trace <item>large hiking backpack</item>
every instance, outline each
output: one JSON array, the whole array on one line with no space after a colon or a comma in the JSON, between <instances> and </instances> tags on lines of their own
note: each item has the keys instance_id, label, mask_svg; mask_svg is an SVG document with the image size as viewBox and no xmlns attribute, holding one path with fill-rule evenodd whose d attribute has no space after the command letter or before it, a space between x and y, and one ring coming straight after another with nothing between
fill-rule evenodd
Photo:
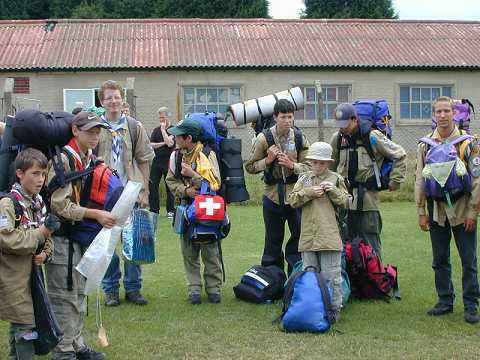
<instances>
[{"instance_id":1,"label":"large hiking backpack","mask_svg":"<svg viewBox=\"0 0 480 360\"><path fill-rule=\"evenodd\" d=\"M464 131L470 134L471 133L470 124L471 120L475 118L475 110L473 105L469 99L463 99L459 100L454 100L453 107L454 114L453 117L455 123L459 129ZM432 130L436 130L437 124L435 117L432 117Z\"/></svg>"},{"instance_id":2,"label":"large hiking backpack","mask_svg":"<svg viewBox=\"0 0 480 360\"><path fill-rule=\"evenodd\" d=\"M239 299L255 303L267 303L281 298L284 291L284 283L286 280L285 272L280 268L274 265L267 266L255 265L250 268L241 278L240 283L233 287L234 294Z\"/></svg>"},{"instance_id":3,"label":"large hiking backpack","mask_svg":"<svg viewBox=\"0 0 480 360\"><path fill-rule=\"evenodd\" d=\"M283 311L280 317L284 330L288 332L300 332L304 331L311 332L325 332L329 330L334 320L331 302L332 291L325 280L322 273L317 271L315 267L309 267L302 271L298 272L290 278L285 289L283 300Z\"/></svg>"},{"instance_id":4,"label":"large hiking backpack","mask_svg":"<svg viewBox=\"0 0 480 360\"><path fill-rule=\"evenodd\" d=\"M472 180L470 175L463 160L463 148L461 145L460 155L457 150L457 145L465 143L473 138L469 135L464 133L451 141L441 143L428 136L420 139L421 142L427 144L428 148L425 158L425 165L422 173L426 197L434 200L447 202L450 207L453 202L464 194L471 191L472 184Z\"/></svg>"},{"instance_id":5,"label":"large hiking backpack","mask_svg":"<svg viewBox=\"0 0 480 360\"><path fill-rule=\"evenodd\" d=\"M400 295L398 285L398 275L397 268L392 265L383 266L378 256L370 245L366 243L358 237L351 241L346 243L345 248L347 264L347 268L352 288L352 295L365 299L379 299L388 300L394 296L399 299Z\"/></svg>"},{"instance_id":6,"label":"large hiking backpack","mask_svg":"<svg viewBox=\"0 0 480 360\"><path fill-rule=\"evenodd\" d=\"M356 111L359 118L371 122L374 128L379 130L383 133L390 139L392 138L392 129L390 125L391 116L389 111L389 107L387 101L383 99L377 100L359 100L354 102L353 105Z\"/></svg>"}]
</instances>

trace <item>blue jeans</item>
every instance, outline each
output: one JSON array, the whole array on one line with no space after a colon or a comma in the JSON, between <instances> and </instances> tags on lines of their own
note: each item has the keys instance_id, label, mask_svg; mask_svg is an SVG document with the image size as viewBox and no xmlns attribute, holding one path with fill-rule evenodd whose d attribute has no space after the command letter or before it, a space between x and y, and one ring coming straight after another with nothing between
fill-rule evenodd
<instances>
[{"instance_id":1,"label":"blue jeans","mask_svg":"<svg viewBox=\"0 0 480 360\"><path fill-rule=\"evenodd\" d=\"M120 263L118 255L114 252L111 262L104 277L102 281L102 287L105 293L110 293L119 292L120 284L121 273L120 268ZM140 291L141 287L141 269L139 265L136 265L126 260L124 262L124 278L123 282L126 293L129 293L135 291Z\"/></svg>"}]
</instances>

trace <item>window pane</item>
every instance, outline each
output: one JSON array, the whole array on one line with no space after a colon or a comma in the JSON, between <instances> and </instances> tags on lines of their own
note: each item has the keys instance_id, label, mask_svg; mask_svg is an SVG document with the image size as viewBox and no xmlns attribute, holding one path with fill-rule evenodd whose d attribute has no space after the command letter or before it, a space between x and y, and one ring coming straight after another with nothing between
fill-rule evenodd
<instances>
[{"instance_id":1,"label":"window pane","mask_svg":"<svg viewBox=\"0 0 480 360\"><path fill-rule=\"evenodd\" d=\"M304 120L304 110L299 110L294 113L294 118L298 120Z\"/></svg>"},{"instance_id":2,"label":"window pane","mask_svg":"<svg viewBox=\"0 0 480 360\"><path fill-rule=\"evenodd\" d=\"M422 118L424 119L428 119L432 117L432 107L431 103L422 103Z\"/></svg>"},{"instance_id":3,"label":"window pane","mask_svg":"<svg viewBox=\"0 0 480 360\"><path fill-rule=\"evenodd\" d=\"M432 88L432 100L433 100L439 97L440 95L440 88Z\"/></svg>"},{"instance_id":4,"label":"window pane","mask_svg":"<svg viewBox=\"0 0 480 360\"><path fill-rule=\"evenodd\" d=\"M431 96L431 88L422 88L421 91L421 97L422 101L431 101L432 97Z\"/></svg>"},{"instance_id":5,"label":"window pane","mask_svg":"<svg viewBox=\"0 0 480 360\"><path fill-rule=\"evenodd\" d=\"M400 102L409 102L410 100L410 88L407 86L401 86L400 89Z\"/></svg>"},{"instance_id":6,"label":"window pane","mask_svg":"<svg viewBox=\"0 0 480 360\"><path fill-rule=\"evenodd\" d=\"M218 109L218 112L225 116L227 112L228 106L229 105L220 105Z\"/></svg>"},{"instance_id":7,"label":"window pane","mask_svg":"<svg viewBox=\"0 0 480 360\"><path fill-rule=\"evenodd\" d=\"M442 95L445 96L452 97L452 87L443 87L442 90Z\"/></svg>"},{"instance_id":8,"label":"window pane","mask_svg":"<svg viewBox=\"0 0 480 360\"><path fill-rule=\"evenodd\" d=\"M184 104L194 104L194 88L184 88Z\"/></svg>"},{"instance_id":9,"label":"window pane","mask_svg":"<svg viewBox=\"0 0 480 360\"><path fill-rule=\"evenodd\" d=\"M206 89L204 88L197 88L196 91L196 96L195 103L206 103Z\"/></svg>"},{"instance_id":10,"label":"window pane","mask_svg":"<svg viewBox=\"0 0 480 360\"><path fill-rule=\"evenodd\" d=\"M315 112L316 105L311 105L307 104L306 106L305 104L305 110L304 108L305 114L305 119L308 120L312 120L316 119L316 110Z\"/></svg>"},{"instance_id":11,"label":"window pane","mask_svg":"<svg viewBox=\"0 0 480 360\"><path fill-rule=\"evenodd\" d=\"M215 88L211 88L207 89L207 95L208 103L216 103L218 102L217 89Z\"/></svg>"},{"instance_id":12,"label":"window pane","mask_svg":"<svg viewBox=\"0 0 480 360\"><path fill-rule=\"evenodd\" d=\"M316 92L315 88L307 87L305 90L306 97L306 101L309 102L316 102Z\"/></svg>"},{"instance_id":13,"label":"window pane","mask_svg":"<svg viewBox=\"0 0 480 360\"><path fill-rule=\"evenodd\" d=\"M409 119L410 117L410 104L408 103L401 103L400 106L400 117L404 119Z\"/></svg>"},{"instance_id":14,"label":"window pane","mask_svg":"<svg viewBox=\"0 0 480 360\"><path fill-rule=\"evenodd\" d=\"M236 103L241 101L240 92L240 88L230 88L230 104Z\"/></svg>"},{"instance_id":15,"label":"window pane","mask_svg":"<svg viewBox=\"0 0 480 360\"><path fill-rule=\"evenodd\" d=\"M326 106L324 106L323 109L323 119L326 120L328 119L328 110Z\"/></svg>"},{"instance_id":16,"label":"window pane","mask_svg":"<svg viewBox=\"0 0 480 360\"><path fill-rule=\"evenodd\" d=\"M417 119L421 118L420 115L420 103L412 103L411 106L411 118L413 118Z\"/></svg>"},{"instance_id":17,"label":"window pane","mask_svg":"<svg viewBox=\"0 0 480 360\"><path fill-rule=\"evenodd\" d=\"M194 110L194 112L205 112L206 110L206 106L204 105L195 105Z\"/></svg>"},{"instance_id":18,"label":"window pane","mask_svg":"<svg viewBox=\"0 0 480 360\"><path fill-rule=\"evenodd\" d=\"M88 108L94 105L94 89L72 89L68 90L65 90L65 96L64 111L71 112L75 107L79 107Z\"/></svg>"},{"instance_id":19,"label":"window pane","mask_svg":"<svg viewBox=\"0 0 480 360\"><path fill-rule=\"evenodd\" d=\"M327 88L327 101L336 101L337 99L337 93L336 88L330 87L332 88Z\"/></svg>"},{"instance_id":20,"label":"window pane","mask_svg":"<svg viewBox=\"0 0 480 360\"><path fill-rule=\"evenodd\" d=\"M411 89L412 95L412 100L415 101L419 101L420 99L420 88L413 88Z\"/></svg>"},{"instance_id":21,"label":"window pane","mask_svg":"<svg viewBox=\"0 0 480 360\"><path fill-rule=\"evenodd\" d=\"M337 104L328 104L327 107L327 119L334 119L335 110L337 106Z\"/></svg>"},{"instance_id":22,"label":"window pane","mask_svg":"<svg viewBox=\"0 0 480 360\"><path fill-rule=\"evenodd\" d=\"M185 106L184 107L184 115L189 114L194 112L194 106L192 105L187 105Z\"/></svg>"},{"instance_id":23,"label":"window pane","mask_svg":"<svg viewBox=\"0 0 480 360\"><path fill-rule=\"evenodd\" d=\"M218 112L218 105L208 105L207 107L207 111L210 112Z\"/></svg>"},{"instance_id":24,"label":"window pane","mask_svg":"<svg viewBox=\"0 0 480 360\"><path fill-rule=\"evenodd\" d=\"M223 88L219 88L221 89L218 89L218 101L221 103L228 103L228 98L227 89Z\"/></svg>"},{"instance_id":25,"label":"window pane","mask_svg":"<svg viewBox=\"0 0 480 360\"><path fill-rule=\"evenodd\" d=\"M347 86L340 86L342 87L338 87L338 101L341 102L348 102L349 100L348 95L349 91L349 87Z\"/></svg>"}]
</instances>

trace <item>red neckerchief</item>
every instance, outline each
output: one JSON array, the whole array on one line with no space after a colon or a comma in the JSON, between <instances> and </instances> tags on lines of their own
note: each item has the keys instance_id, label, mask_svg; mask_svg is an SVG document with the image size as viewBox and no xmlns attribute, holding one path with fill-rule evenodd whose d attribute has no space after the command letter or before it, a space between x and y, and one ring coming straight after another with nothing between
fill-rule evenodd
<instances>
[{"instance_id":1,"label":"red neckerchief","mask_svg":"<svg viewBox=\"0 0 480 360\"><path fill-rule=\"evenodd\" d=\"M64 148L70 153L73 155L75 161L75 165L76 170L78 170L82 171L86 168L82 162L80 154L81 154L81 151L75 138L72 138ZM88 166L91 160L92 154L92 150L89 149L86 155L86 165ZM70 169L74 172L75 169Z\"/></svg>"}]
</instances>

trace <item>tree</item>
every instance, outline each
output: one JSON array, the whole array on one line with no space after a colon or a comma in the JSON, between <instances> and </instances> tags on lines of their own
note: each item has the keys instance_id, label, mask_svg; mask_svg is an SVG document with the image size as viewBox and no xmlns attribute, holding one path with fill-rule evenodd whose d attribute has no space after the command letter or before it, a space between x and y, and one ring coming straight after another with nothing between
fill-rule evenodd
<instances>
[{"instance_id":1,"label":"tree","mask_svg":"<svg viewBox=\"0 0 480 360\"><path fill-rule=\"evenodd\" d=\"M208 1L202 0L162 0L157 2L155 11L155 15L159 17L186 18L263 18L268 17L268 0L212 0Z\"/></svg>"},{"instance_id":2,"label":"tree","mask_svg":"<svg viewBox=\"0 0 480 360\"><path fill-rule=\"evenodd\" d=\"M394 19L398 17L394 10L391 0L305 0L305 9L302 15L302 18L354 18L377 19Z\"/></svg>"},{"instance_id":3,"label":"tree","mask_svg":"<svg viewBox=\"0 0 480 360\"><path fill-rule=\"evenodd\" d=\"M101 5L96 3L92 3L82 2L81 4L76 6L74 10L72 11L71 16L72 18L85 19L99 19L104 17L104 11Z\"/></svg>"}]
</instances>

